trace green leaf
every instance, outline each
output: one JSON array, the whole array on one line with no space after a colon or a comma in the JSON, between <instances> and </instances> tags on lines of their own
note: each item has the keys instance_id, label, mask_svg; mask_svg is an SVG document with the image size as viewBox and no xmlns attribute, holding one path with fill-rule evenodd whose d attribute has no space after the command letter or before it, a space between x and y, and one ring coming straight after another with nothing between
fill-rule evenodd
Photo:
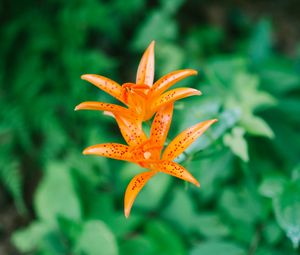
<instances>
[{"instance_id":1,"label":"green leaf","mask_svg":"<svg viewBox=\"0 0 300 255\"><path fill-rule=\"evenodd\" d=\"M81 232L81 223L78 223L66 218L62 217L58 217L58 222L60 231L69 242L72 243L76 240Z\"/></svg>"},{"instance_id":2,"label":"green leaf","mask_svg":"<svg viewBox=\"0 0 300 255\"><path fill-rule=\"evenodd\" d=\"M174 70L177 70L179 66L180 67L181 67L184 61L184 54L183 49L173 44L169 43L160 43L160 44L156 46L156 69L157 69L156 73L157 77L160 77Z\"/></svg>"},{"instance_id":3,"label":"green leaf","mask_svg":"<svg viewBox=\"0 0 300 255\"><path fill-rule=\"evenodd\" d=\"M299 163L300 147L300 138L299 133L295 124L294 125L290 124L288 125L286 124L291 122L286 121L284 114L279 116L275 115L277 116L273 116L274 120L272 126L272 127L276 133L276 137L273 141L274 145L273 147L274 149L281 158L289 165L294 165ZM275 121L279 118L282 121Z\"/></svg>"},{"instance_id":4,"label":"green leaf","mask_svg":"<svg viewBox=\"0 0 300 255\"><path fill-rule=\"evenodd\" d=\"M242 159L243 161L248 162L249 160L248 151L248 147L247 142L244 137L244 133L245 133L244 129L240 127L234 127L231 134L226 134L223 138L224 144L228 146L234 154Z\"/></svg>"},{"instance_id":5,"label":"green leaf","mask_svg":"<svg viewBox=\"0 0 300 255\"><path fill-rule=\"evenodd\" d=\"M231 86L235 77L235 75L233 74L243 73L246 71L247 67L247 61L248 60L243 57L232 55L227 56L218 55L218 56L213 58L209 60L208 64L206 66L205 74L208 79L209 83L213 86L217 87L222 90L228 89L227 86Z\"/></svg>"},{"instance_id":6,"label":"green leaf","mask_svg":"<svg viewBox=\"0 0 300 255\"><path fill-rule=\"evenodd\" d=\"M299 181L300 179L300 164L298 164L292 171L292 180L297 181Z\"/></svg>"},{"instance_id":7,"label":"green leaf","mask_svg":"<svg viewBox=\"0 0 300 255\"><path fill-rule=\"evenodd\" d=\"M155 10L147 15L145 20L140 26L134 41L133 48L142 50L146 48L153 39L159 42L175 39L178 33L178 28L176 22L167 14L161 10Z\"/></svg>"},{"instance_id":8,"label":"green leaf","mask_svg":"<svg viewBox=\"0 0 300 255\"><path fill-rule=\"evenodd\" d=\"M223 191L221 195L220 204L223 210L233 222L238 223L236 222L252 225L264 216L264 211L263 204L259 197L250 190L245 187L238 189L230 189L228 188Z\"/></svg>"},{"instance_id":9,"label":"green leaf","mask_svg":"<svg viewBox=\"0 0 300 255\"><path fill-rule=\"evenodd\" d=\"M255 255L277 255L288 254L288 251L284 251L280 249L276 248L272 248L265 246L267 247L258 247L255 253Z\"/></svg>"},{"instance_id":10,"label":"green leaf","mask_svg":"<svg viewBox=\"0 0 300 255\"><path fill-rule=\"evenodd\" d=\"M203 150L208 148L216 142L219 138L223 136L226 131L233 127L237 122L240 115L238 111L232 110L227 110L222 112L216 116L216 113L211 113L207 109L206 113L200 112L199 114L199 104L197 107L193 107L189 110L190 114L184 114L189 117L183 117L182 121L180 121L180 128L179 132L189 127L206 119L211 119L216 117L219 121L213 125L202 135L187 148L185 152L190 155L195 155L196 158ZM186 156L182 153L176 160L177 162L181 162L185 160ZM214 103L207 105L203 104L204 110L205 108L211 106L211 110L217 110Z\"/></svg>"},{"instance_id":11,"label":"green leaf","mask_svg":"<svg viewBox=\"0 0 300 255\"><path fill-rule=\"evenodd\" d=\"M241 60L241 59L236 58L230 59L222 59L212 62L206 72L209 83L213 85L221 98L222 98L226 109L232 109L240 112L240 124L249 134L265 136L271 138L274 136L273 132L266 122L261 118L253 115L258 111L267 107L273 106L277 103L274 97L268 93L259 89L259 85L260 81L259 76L247 72L247 62ZM217 67L224 67L225 70L230 70L229 74L217 69Z\"/></svg>"},{"instance_id":12,"label":"green leaf","mask_svg":"<svg viewBox=\"0 0 300 255\"><path fill-rule=\"evenodd\" d=\"M140 12L143 12L146 2L142 0L129 0L125 2L126 1L120 0L114 0L112 4L115 8L116 9L112 11L116 11L114 12L119 13L118 18L125 19L126 19L126 24L131 22L133 21L132 16L132 15L136 15ZM120 24L123 22L119 22Z\"/></svg>"},{"instance_id":13,"label":"green leaf","mask_svg":"<svg viewBox=\"0 0 300 255\"><path fill-rule=\"evenodd\" d=\"M196 58L191 57L189 60L194 66L198 63L193 64L193 61L201 63L201 56L206 56L218 52L218 48L224 39L225 32L219 27L206 25L204 24L200 27L196 27L190 30L190 32L187 36L187 42L185 48L185 52L192 56L200 56Z\"/></svg>"},{"instance_id":14,"label":"green leaf","mask_svg":"<svg viewBox=\"0 0 300 255\"><path fill-rule=\"evenodd\" d=\"M276 217L277 220L282 229L287 233L285 234L289 237L293 244L294 248L296 248L299 246L300 238L300 195L299 197L300 191L300 181L298 180L292 182L286 186L282 193L277 196L273 199L273 204Z\"/></svg>"},{"instance_id":15,"label":"green leaf","mask_svg":"<svg viewBox=\"0 0 300 255\"><path fill-rule=\"evenodd\" d=\"M228 236L230 233L230 228L224 224L218 214L214 213L200 213L202 214L198 214L196 223L195 224L199 233L205 237L210 238L214 238Z\"/></svg>"},{"instance_id":16,"label":"green leaf","mask_svg":"<svg viewBox=\"0 0 300 255\"><path fill-rule=\"evenodd\" d=\"M280 100L279 103L276 108L290 121L294 123L299 123L300 121L298 116L300 116L300 101L298 97L293 97L289 96Z\"/></svg>"},{"instance_id":17,"label":"green leaf","mask_svg":"<svg viewBox=\"0 0 300 255\"><path fill-rule=\"evenodd\" d=\"M60 233L51 226L42 222L34 222L26 228L19 230L13 234L12 239L15 246L21 251L25 253L38 252L42 254L56 255L65 254L67 253L67 248L65 244L65 240Z\"/></svg>"},{"instance_id":18,"label":"green leaf","mask_svg":"<svg viewBox=\"0 0 300 255\"><path fill-rule=\"evenodd\" d=\"M276 105L276 101L274 97L270 94L264 91L259 88L260 81L259 76L251 74L247 72L241 72L235 74L233 78L232 89L234 90L229 93L233 95L237 101L235 104L240 105L245 112L249 111L250 112L254 112L254 110L258 110L259 108Z\"/></svg>"},{"instance_id":19,"label":"green leaf","mask_svg":"<svg viewBox=\"0 0 300 255\"><path fill-rule=\"evenodd\" d=\"M274 134L272 130L265 120L262 119L262 118L255 116L251 114L244 114L241 120L240 124L244 127L246 131L253 135L269 137L267 138L273 138L274 136Z\"/></svg>"},{"instance_id":20,"label":"green leaf","mask_svg":"<svg viewBox=\"0 0 300 255\"><path fill-rule=\"evenodd\" d=\"M288 92L299 88L300 78L296 69L294 62L284 56L280 55L272 58L266 63L260 66L259 71L262 83L262 86L273 93L277 95L284 94L288 93Z\"/></svg>"},{"instance_id":21,"label":"green leaf","mask_svg":"<svg viewBox=\"0 0 300 255\"><path fill-rule=\"evenodd\" d=\"M265 178L262 182L259 187L259 191L262 195L267 197L272 198L281 194L287 182L286 178L280 175L272 175L274 176L269 176Z\"/></svg>"},{"instance_id":22,"label":"green leaf","mask_svg":"<svg viewBox=\"0 0 300 255\"><path fill-rule=\"evenodd\" d=\"M166 13L171 14L175 14L181 6L182 5L183 5L185 1L183 0L160 0L160 2L162 6L162 8Z\"/></svg>"},{"instance_id":23,"label":"green leaf","mask_svg":"<svg viewBox=\"0 0 300 255\"><path fill-rule=\"evenodd\" d=\"M271 24L269 20L263 19L258 22L254 29L254 32L249 44L249 54L253 62L258 65L260 64L270 56L272 47L272 33Z\"/></svg>"},{"instance_id":24,"label":"green leaf","mask_svg":"<svg viewBox=\"0 0 300 255\"><path fill-rule=\"evenodd\" d=\"M175 227L182 232L186 234L190 233L192 230L196 228L195 221L196 223L196 215L195 211L194 204L191 199L187 192L180 189L176 189L178 190L173 191L172 197L173 197L169 205L163 210L162 215L163 217L172 222Z\"/></svg>"},{"instance_id":25,"label":"green leaf","mask_svg":"<svg viewBox=\"0 0 300 255\"><path fill-rule=\"evenodd\" d=\"M156 254L173 255L182 255L186 254L184 245L182 241L175 231L169 227L169 226L164 223L160 221L152 221L147 224L146 229L146 233L149 238L149 239L153 240L153 244L155 244L156 248Z\"/></svg>"},{"instance_id":26,"label":"green leaf","mask_svg":"<svg viewBox=\"0 0 300 255\"><path fill-rule=\"evenodd\" d=\"M137 207L140 207L144 209L152 210L158 207L159 205L162 201L170 185L172 177L167 175L163 173L159 173L151 179L143 189L143 197L141 197L141 196L137 198L135 203Z\"/></svg>"},{"instance_id":27,"label":"green leaf","mask_svg":"<svg viewBox=\"0 0 300 255\"><path fill-rule=\"evenodd\" d=\"M129 233L131 233L135 231L143 222L145 215L143 214L131 214L129 218L125 218L123 210L120 211L112 214L108 217L104 219L107 224L113 232L117 238L122 238Z\"/></svg>"},{"instance_id":28,"label":"green leaf","mask_svg":"<svg viewBox=\"0 0 300 255\"><path fill-rule=\"evenodd\" d=\"M203 152L204 156L203 158L199 154L199 158L195 158L186 165L186 168L193 174L196 179L200 181L201 187L200 189L196 189L195 192L197 192L197 198L199 198L200 202L204 202L215 201L215 197L219 196L220 189L224 186L224 181L225 181L233 177L234 163L234 157L232 153L228 150L222 150L218 152L205 157L205 151Z\"/></svg>"},{"instance_id":29,"label":"green leaf","mask_svg":"<svg viewBox=\"0 0 300 255\"><path fill-rule=\"evenodd\" d=\"M14 160L10 159L11 155L4 154L4 158L0 157L0 183L4 185L11 194L13 196L16 206L20 213L24 213L26 210L23 198L22 190L23 182L23 178L20 171L20 164ZM4 148L3 144L0 153L3 153L2 149L4 149Z\"/></svg>"},{"instance_id":30,"label":"green leaf","mask_svg":"<svg viewBox=\"0 0 300 255\"><path fill-rule=\"evenodd\" d=\"M162 215L164 218L173 223L177 230L185 234L186 235L192 233L198 233L206 237L219 237L226 236L230 233L230 229L221 221L217 214L200 212L196 211L194 200L192 200L187 191L180 190L176 190L173 193L174 197L171 201L169 205L163 210ZM203 189L202 192L206 192Z\"/></svg>"},{"instance_id":31,"label":"green leaf","mask_svg":"<svg viewBox=\"0 0 300 255\"><path fill-rule=\"evenodd\" d=\"M83 227L82 232L77 241L76 245L74 249L74 253L80 255L80 254L97 255L118 255L118 249L116 241L114 236L105 224L101 221L91 220L84 223Z\"/></svg>"},{"instance_id":32,"label":"green leaf","mask_svg":"<svg viewBox=\"0 0 300 255\"><path fill-rule=\"evenodd\" d=\"M275 221L270 221L272 222L267 222L264 227L262 232L263 236L267 243L268 243L273 246L277 244L281 240L283 236L283 232L282 231L278 225Z\"/></svg>"},{"instance_id":33,"label":"green leaf","mask_svg":"<svg viewBox=\"0 0 300 255\"><path fill-rule=\"evenodd\" d=\"M246 254L245 250L241 248L241 247L234 243L223 241L208 241L201 243L196 246L191 250L189 254L192 255L210 255L214 254L231 255L246 255Z\"/></svg>"},{"instance_id":34,"label":"green leaf","mask_svg":"<svg viewBox=\"0 0 300 255\"><path fill-rule=\"evenodd\" d=\"M46 224L39 222L34 222L26 228L17 231L13 234L12 239L13 244L22 252L26 253L38 249L41 245L42 241L45 236L51 229Z\"/></svg>"},{"instance_id":35,"label":"green leaf","mask_svg":"<svg viewBox=\"0 0 300 255\"><path fill-rule=\"evenodd\" d=\"M81 219L81 207L80 202L73 186L72 179L69 169L62 163L52 163L47 166L45 175L36 192L35 199L35 207L39 218L51 224L57 224L57 217L63 217L71 219L76 221Z\"/></svg>"},{"instance_id":36,"label":"green leaf","mask_svg":"<svg viewBox=\"0 0 300 255\"><path fill-rule=\"evenodd\" d=\"M128 239L122 242L120 246L120 254L125 255L131 254L146 255L156 255L157 253L155 245L151 239L150 239L145 235L139 235Z\"/></svg>"}]
</instances>

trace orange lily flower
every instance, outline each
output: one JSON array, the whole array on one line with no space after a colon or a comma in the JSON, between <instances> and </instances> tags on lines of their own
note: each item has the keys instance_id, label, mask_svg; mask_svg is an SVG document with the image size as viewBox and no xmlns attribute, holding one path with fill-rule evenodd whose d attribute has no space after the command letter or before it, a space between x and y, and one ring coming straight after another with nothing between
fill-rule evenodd
<instances>
[{"instance_id":1,"label":"orange lily flower","mask_svg":"<svg viewBox=\"0 0 300 255\"><path fill-rule=\"evenodd\" d=\"M216 119L208 120L195 125L185 130L172 140L162 153L164 145L171 123L173 111L173 102L159 109L152 123L149 139L145 134L142 129L139 122L135 120L129 120L122 115L114 114L124 138L129 146L121 144L113 143L98 144L87 148L83 151L83 154L91 154L115 159L128 161L138 164L142 167L151 170L136 175L130 182L125 192L124 207L125 216L128 217L132 206L137 195L149 179L159 172L163 172L194 184L200 186L198 182L184 167L172 161L177 157L193 142L215 122L217 121Z\"/></svg>"},{"instance_id":2,"label":"orange lily flower","mask_svg":"<svg viewBox=\"0 0 300 255\"><path fill-rule=\"evenodd\" d=\"M198 74L196 70L188 69L174 71L164 76L153 84L154 76L154 42L153 40L144 53L138 67L136 78L136 83L125 83L121 85L111 79L95 74L86 74L81 76L81 78L89 82L116 98L128 107L127 108L113 104L107 104L99 102L84 102L78 105L74 110L101 110L110 112L114 114L122 114L125 116L134 116L142 121L149 120L159 108L182 98L194 95L201 95L201 91L191 88L178 88L170 90L166 92L165 91L177 82L189 76Z\"/></svg>"}]
</instances>

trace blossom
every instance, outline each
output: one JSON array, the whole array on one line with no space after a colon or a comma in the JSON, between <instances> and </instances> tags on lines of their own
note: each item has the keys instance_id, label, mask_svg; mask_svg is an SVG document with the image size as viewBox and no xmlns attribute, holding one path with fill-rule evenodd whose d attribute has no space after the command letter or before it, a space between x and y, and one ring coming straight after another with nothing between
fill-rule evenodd
<instances>
[{"instance_id":1,"label":"blossom","mask_svg":"<svg viewBox=\"0 0 300 255\"><path fill-rule=\"evenodd\" d=\"M190 69L177 70L165 75L153 84L154 76L154 42L153 40L144 53L138 67L135 83L125 83L121 85L114 81L101 75L91 74L82 75L81 78L91 83L112 96L127 106L128 108L114 104L110 104L99 102L84 102L78 105L74 110L100 110L131 117L135 117L142 121L151 119L157 110L161 107L183 98L194 95L201 95L201 91L191 88L178 88L170 90L166 92L169 88L177 82L189 76L197 74L197 71Z\"/></svg>"},{"instance_id":2,"label":"blossom","mask_svg":"<svg viewBox=\"0 0 300 255\"><path fill-rule=\"evenodd\" d=\"M120 160L129 161L149 170L136 175L130 182L126 189L124 203L124 212L126 217L128 217L132 206L136 197L148 180L159 172L165 173L195 184L196 186L200 186L199 182L181 165L173 161L177 157L193 142L214 123L217 119L207 120L197 124L185 130L172 140L163 151L164 145L171 123L173 111L173 103L163 106L158 110L152 123L149 139L142 129L139 121L133 119L127 118L122 115L114 114L122 134L128 145L113 143L100 144L88 147L83 152L83 154L91 154Z\"/></svg>"}]
</instances>

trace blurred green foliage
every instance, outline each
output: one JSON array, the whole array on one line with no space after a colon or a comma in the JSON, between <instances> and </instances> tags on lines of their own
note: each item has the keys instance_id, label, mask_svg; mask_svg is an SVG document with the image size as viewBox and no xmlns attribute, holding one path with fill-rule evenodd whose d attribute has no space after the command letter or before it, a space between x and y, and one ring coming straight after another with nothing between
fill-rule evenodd
<instances>
[{"instance_id":1,"label":"blurred green foliage","mask_svg":"<svg viewBox=\"0 0 300 255\"><path fill-rule=\"evenodd\" d=\"M49 255L62 254L112 255L121 254L207 255L211 254L234 255L250 254L261 255L292 254L300 239L300 173L299 169L300 141L299 131L300 123L300 55L291 58L275 50L272 35L273 28L269 20L263 19L253 25L245 16L233 14L230 26L238 32L231 36L224 27L201 22L197 17L197 1L172 0L149 2L143 0L81 1L61 1L51 0L29 5L26 0L15 6L10 1L2 5L2 15L0 60L0 183L13 199L19 214L30 219L30 223L12 234L12 241L21 253ZM196 87L204 93L202 97L185 99L176 103L176 111L170 134L170 140L182 130L202 120L217 117L219 122L177 159L201 182L202 188L198 189L168 176L159 174L149 182L138 197L128 221L123 214L123 193L129 181L140 169L132 164L95 157L85 157L80 153L86 146L104 142L123 142L113 119L96 112L73 112L75 105L86 100L111 101L109 96L80 80L80 74L96 73L109 77L121 83L134 80L136 67L143 51L151 40L156 40L156 78L176 69L189 68L199 70L199 76L185 80L186 85Z\"/></svg>"}]
</instances>

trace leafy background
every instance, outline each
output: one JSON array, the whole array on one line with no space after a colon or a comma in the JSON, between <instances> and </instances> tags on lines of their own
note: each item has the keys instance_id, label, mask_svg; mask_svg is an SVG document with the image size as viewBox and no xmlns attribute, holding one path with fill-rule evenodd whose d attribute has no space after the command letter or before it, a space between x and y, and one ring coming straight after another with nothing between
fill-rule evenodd
<instances>
[{"instance_id":1,"label":"leafy background","mask_svg":"<svg viewBox=\"0 0 300 255\"><path fill-rule=\"evenodd\" d=\"M0 5L0 254L95 254L99 255L133 254L150 255L154 254L199 255L213 254L232 255L264 255L299 254L297 247L300 237L300 135L300 52L297 41L299 35L297 14L300 8L296 1L255 1L251 4L243 1L165 0L150 1L140 0L12 1L4 0ZM123 214L123 194L128 182L140 169L130 164L81 154L82 149L89 145L105 142L123 142L114 121L98 112L73 112L74 106L85 100L113 101L109 96L80 79L81 74L98 73L120 82L133 81L137 65L143 51L152 39L156 40L156 78L176 69L191 68L199 71L198 77L189 78L179 84L197 88L204 92L202 97L185 99L176 103L175 117L171 128L170 139L187 127L207 118L218 118L219 122L193 145L179 160L201 182L202 188L198 189L172 177L160 174L148 183L139 196L127 221Z\"/></svg>"}]
</instances>

